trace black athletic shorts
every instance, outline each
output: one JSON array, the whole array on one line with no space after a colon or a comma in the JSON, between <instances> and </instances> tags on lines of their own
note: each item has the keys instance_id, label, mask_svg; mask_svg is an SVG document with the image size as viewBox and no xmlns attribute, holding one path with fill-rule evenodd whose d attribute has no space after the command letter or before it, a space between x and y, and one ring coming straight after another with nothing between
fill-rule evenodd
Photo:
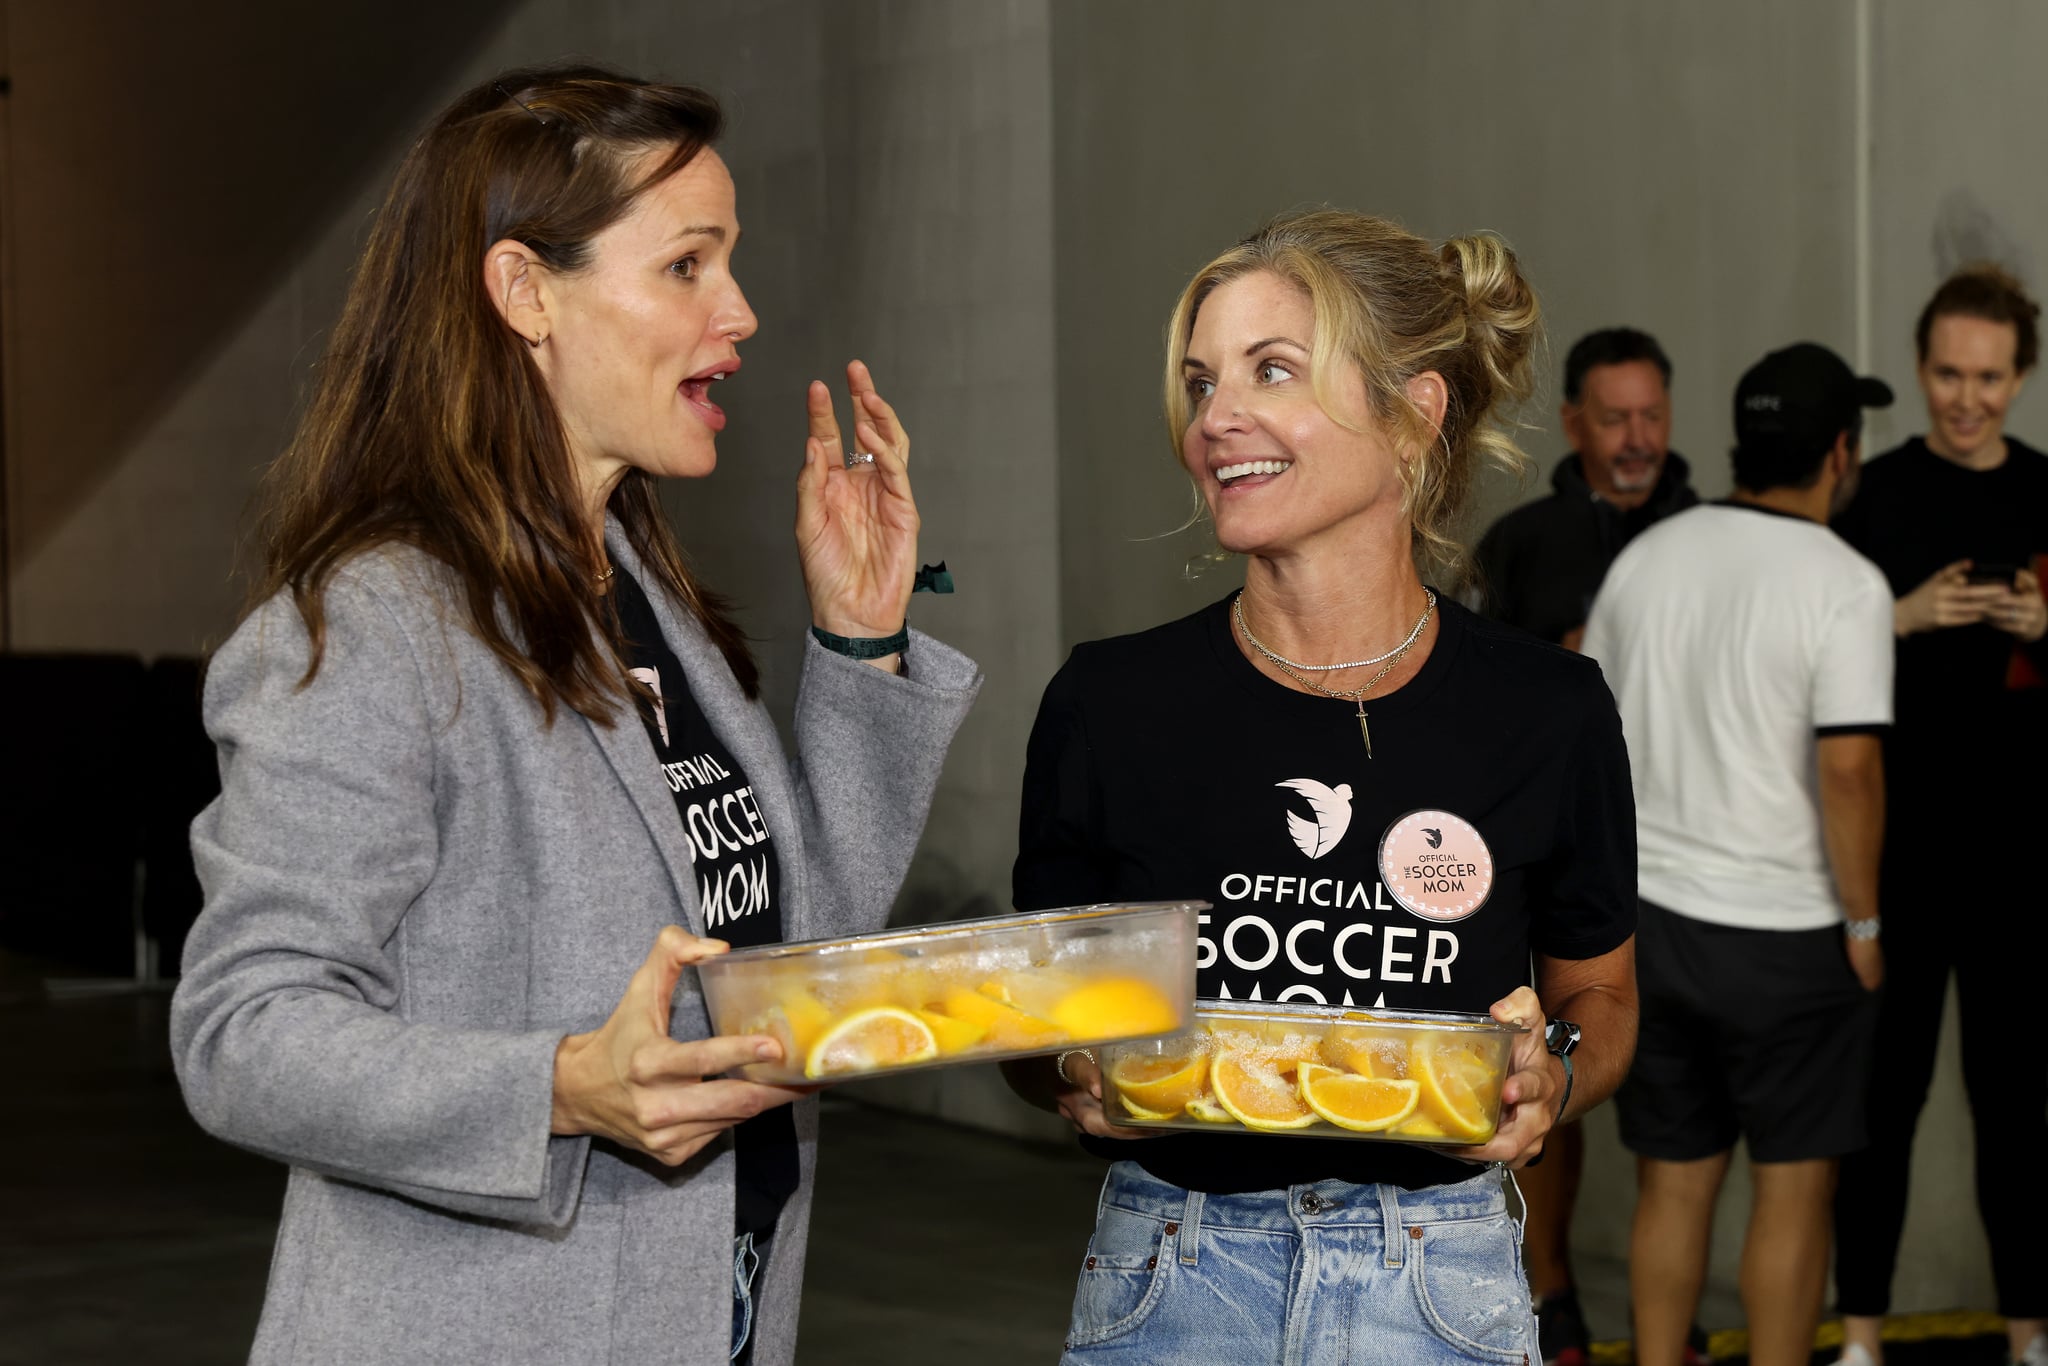
<instances>
[{"instance_id":1,"label":"black athletic shorts","mask_svg":"<svg viewBox=\"0 0 2048 1366\"><path fill-rule=\"evenodd\" d=\"M1793 932L1736 928L1684 917L1642 901L1636 952L1641 1011L1639 1040L1632 1068L1616 1097L1622 1142L1637 1155L1667 1161L1692 1161L1727 1151L1742 1137L1754 1162L1786 1162L1840 1157L1865 1146L1865 1107L1877 995L1865 990L1849 967L1840 926Z\"/></svg>"}]
</instances>

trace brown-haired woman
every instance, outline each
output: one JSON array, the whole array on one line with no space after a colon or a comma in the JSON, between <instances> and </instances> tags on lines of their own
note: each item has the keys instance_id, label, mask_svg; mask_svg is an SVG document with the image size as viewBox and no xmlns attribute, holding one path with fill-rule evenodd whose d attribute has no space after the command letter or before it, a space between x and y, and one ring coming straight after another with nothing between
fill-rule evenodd
<instances>
[{"instance_id":1,"label":"brown-haired woman","mask_svg":"<svg viewBox=\"0 0 2048 1366\"><path fill-rule=\"evenodd\" d=\"M1326 210L1278 219L1197 273L1170 323L1165 402L1173 447L1227 551L1246 557L1245 586L1193 616L1132 636L1081 645L1048 687L1029 746L1014 899L1023 908L1112 899L1197 898L1213 903L1197 959L1201 997L1488 1013L1531 1026L1514 1047L1498 1134L1457 1156L1396 1143L1243 1134L1176 1134L1139 1143L1104 1110L1096 1060L1082 1052L1007 1069L1020 1093L1068 1116L1110 1168L1072 1311L1067 1361L1386 1363L1529 1360L1537 1351L1534 1318L1498 1170L1532 1160L1553 1124L1604 1100L1626 1072L1634 1037L1635 846L1631 789L1617 711L1593 661L1477 616L1424 585L1422 566L1455 567L1457 519L1482 460L1520 459L1495 414L1527 390L1537 304L1506 245L1484 234L1433 245L1380 219ZM1491 889L1450 907L1409 898L1383 864L1382 835L1411 829Z\"/></svg>"},{"instance_id":2,"label":"brown-haired woman","mask_svg":"<svg viewBox=\"0 0 2048 1366\"><path fill-rule=\"evenodd\" d=\"M2048 1152L2048 1069L2009 1065L2016 1041L2031 1036L2036 957L2012 947L2030 937L2044 883L2031 851L2048 821L2040 758L2048 752L2048 614L2040 577L2048 546L2048 456L2005 432L2006 415L2039 358L2038 307L2012 276L1993 266L1961 270L1938 288L1915 325L1918 376L1927 404L1929 430L1866 464L1857 496L1835 523L1840 534L1884 571L1896 597L1895 723L1885 742L1887 812L1880 894L1886 976L1879 1009L1868 1148L1843 1160L1836 1197L1836 1280L1845 1333L1844 1361L1869 1366L1884 1360L1880 1335L1905 1218L1914 1133L1932 1079L1949 977L1957 981L1964 1079L1974 1132L1978 1202L2013 1358L2026 1366L2048 1366L2048 1192L2011 1155Z\"/></svg>"},{"instance_id":3,"label":"brown-haired woman","mask_svg":"<svg viewBox=\"0 0 2048 1366\"><path fill-rule=\"evenodd\" d=\"M799 760L785 760L740 632L691 576L659 510L655 479L709 475L724 414L709 397L757 326L731 270L739 226L709 96L588 67L513 72L461 96L411 149L377 218L299 434L275 468L260 600L211 665L206 718L220 749L224 793L193 828L207 906L190 940L173 1011L173 1047L189 1105L209 1131L293 1166L255 1361L706 1363L792 1360L817 1115L795 1092L721 1077L738 1063L780 1055L772 1039L712 1037L690 964L726 946L877 927L907 866L946 748L979 682L971 661L904 628L918 534L903 428L859 364L848 367L858 454L844 455L828 390L812 384L796 533L814 621L794 720Z\"/></svg>"}]
</instances>

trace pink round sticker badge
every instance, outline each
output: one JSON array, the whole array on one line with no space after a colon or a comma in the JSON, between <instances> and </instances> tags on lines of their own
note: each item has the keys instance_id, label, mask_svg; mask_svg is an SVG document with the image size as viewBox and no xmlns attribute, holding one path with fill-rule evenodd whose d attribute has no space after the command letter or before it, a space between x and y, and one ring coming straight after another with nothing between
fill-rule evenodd
<instances>
[{"instance_id":1,"label":"pink round sticker badge","mask_svg":"<svg viewBox=\"0 0 2048 1366\"><path fill-rule=\"evenodd\" d=\"M1379 861L1383 884L1398 904L1419 917L1439 924L1460 921L1473 914L1487 901L1494 875L1493 856L1473 824L1444 810L1420 810L1404 816L1390 826L1380 842Z\"/></svg>"}]
</instances>

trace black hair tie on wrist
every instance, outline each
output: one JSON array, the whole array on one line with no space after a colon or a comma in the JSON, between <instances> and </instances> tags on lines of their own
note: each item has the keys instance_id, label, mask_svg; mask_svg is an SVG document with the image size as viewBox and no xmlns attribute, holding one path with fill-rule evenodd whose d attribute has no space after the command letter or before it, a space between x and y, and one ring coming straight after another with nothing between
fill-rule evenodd
<instances>
[{"instance_id":1,"label":"black hair tie on wrist","mask_svg":"<svg viewBox=\"0 0 2048 1366\"><path fill-rule=\"evenodd\" d=\"M905 652L910 642L907 624L896 633L888 637L851 638L837 635L814 626L810 632L821 646L835 653L857 660L871 660Z\"/></svg>"}]
</instances>

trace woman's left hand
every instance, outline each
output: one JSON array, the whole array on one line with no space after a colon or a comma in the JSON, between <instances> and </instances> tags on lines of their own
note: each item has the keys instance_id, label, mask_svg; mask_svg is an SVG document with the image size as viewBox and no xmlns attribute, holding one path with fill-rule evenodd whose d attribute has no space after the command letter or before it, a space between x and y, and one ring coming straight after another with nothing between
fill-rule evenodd
<instances>
[{"instance_id":1,"label":"woman's left hand","mask_svg":"<svg viewBox=\"0 0 2048 1366\"><path fill-rule=\"evenodd\" d=\"M1985 618L1989 623L2027 643L2039 640L2048 630L2048 598L2043 597L2040 580L2032 570L2021 570L2002 600L1995 604Z\"/></svg>"},{"instance_id":2,"label":"woman's left hand","mask_svg":"<svg viewBox=\"0 0 2048 1366\"><path fill-rule=\"evenodd\" d=\"M1502 1095L1501 1119L1494 1137L1482 1146L1439 1149L1452 1156L1477 1163L1499 1162L1520 1169L1540 1153L1545 1140L1556 1123L1563 1083L1561 1065L1549 1051L1546 1041L1547 1018L1537 992L1524 985L1493 1005L1490 1012L1496 1021L1524 1025L1528 1031L1514 1036Z\"/></svg>"},{"instance_id":3,"label":"woman's left hand","mask_svg":"<svg viewBox=\"0 0 2048 1366\"><path fill-rule=\"evenodd\" d=\"M804 466L799 478L795 532L814 625L829 633L855 638L891 637L904 626L915 576L919 519L908 476L909 439L894 411L876 391L867 366L854 360L847 371L854 421L853 451L872 453L874 462L845 465L846 452L826 384L813 380L808 393L809 435Z\"/></svg>"}]
</instances>

